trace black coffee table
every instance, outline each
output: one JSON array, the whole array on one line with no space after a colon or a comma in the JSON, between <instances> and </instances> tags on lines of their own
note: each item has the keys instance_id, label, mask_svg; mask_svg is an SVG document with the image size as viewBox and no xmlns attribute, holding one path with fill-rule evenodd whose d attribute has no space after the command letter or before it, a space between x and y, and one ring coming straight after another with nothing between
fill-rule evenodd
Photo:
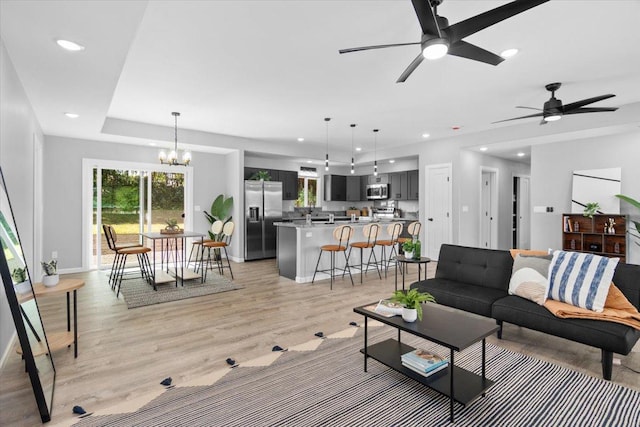
<instances>
[{"instance_id":1,"label":"black coffee table","mask_svg":"<svg viewBox=\"0 0 640 427\"><path fill-rule=\"evenodd\" d=\"M364 371L367 372L367 361L369 357L405 375L450 398L450 421L454 422L454 401L466 406L480 396L484 396L485 391L495 383L485 377L486 338L499 330L494 320L452 308L430 303L423 304L423 320L410 323L403 321L400 316L387 317L365 308L375 306L376 302L355 308L353 311L364 316L364 347L361 351L364 355ZM446 347L450 349L449 366L431 376L425 377L403 366L401 362L401 355L413 350L415 348L401 342L401 331L403 331ZM482 340L482 353L481 376L454 365L454 352L458 352L474 344ZM390 339L374 344L368 344L368 318L373 319L398 329L398 340Z\"/></svg>"}]
</instances>

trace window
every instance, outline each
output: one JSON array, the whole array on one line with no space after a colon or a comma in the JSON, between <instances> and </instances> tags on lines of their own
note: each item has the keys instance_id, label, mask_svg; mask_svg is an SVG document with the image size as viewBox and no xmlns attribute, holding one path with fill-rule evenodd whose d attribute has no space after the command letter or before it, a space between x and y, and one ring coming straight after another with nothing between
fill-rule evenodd
<instances>
[{"instance_id":1,"label":"window","mask_svg":"<svg viewBox=\"0 0 640 427\"><path fill-rule=\"evenodd\" d=\"M317 172L300 171L298 175L298 197L296 201L296 207L316 207L318 189L317 180Z\"/></svg>"}]
</instances>

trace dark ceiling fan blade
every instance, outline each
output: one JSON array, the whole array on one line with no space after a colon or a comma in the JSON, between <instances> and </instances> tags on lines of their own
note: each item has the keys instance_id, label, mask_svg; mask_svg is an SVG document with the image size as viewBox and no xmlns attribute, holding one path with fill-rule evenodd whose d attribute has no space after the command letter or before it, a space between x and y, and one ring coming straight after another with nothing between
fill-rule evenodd
<instances>
[{"instance_id":1,"label":"dark ceiling fan blade","mask_svg":"<svg viewBox=\"0 0 640 427\"><path fill-rule=\"evenodd\" d=\"M401 83L406 81L406 80L413 72L424 59L424 57L421 52L403 72L396 82L397 83Z\"/></svg>"},{"instance_id":2,"label":"dark ceiling fan blade","mask_svg":"<svg viewBox=\"0 0 640 427\"><path fill-rule=\"evenodd\" d=\"M419 42L412 42L408 43L404 43L392 44L380 45L366 46L353 48L343 49L339 50L340 55L341 54L360 51L367 50L387 48L392 47L412 45L418 45L421 43Z\"/></svg>"},{"instance_id":3,"label":"dark ceiling fan blade","mask_svg":"<svg viewBox=\"0 0 640 427\"><path fill-rule=\"evenodd\" d=\"M611 98L615 96L614 94L607 94L582 100L568 104L564 105L564 113L566 114L570 111L584 106L593 103L597 102L602 100Z\"/></svg>"},{"instance_id":4,"label":"dark ceiling fan blade","mask_svg":"<svg viewBox=\"0 0 640 427\"><path fill-rule=\"evenodd\" d=\"M521 106L516 106L515 108L527 109L531 109L540 111L544 111L541 109L533 107Z\"/></svg>"},{"instance_id":5,"label":"dark ceiling fan blade","mask_svg":"<svg viewBox=\"0 0 640 427\"><path fill-rule=\"evenodd\" d=\"M454 43L468 36L495 24L546 2L550 0L517 0L457 23L446 28L446 33L448 33L451 43Z\"/></svg>"},{"instance_id":6,"label":"dark ceiling fan blade","mask_svg":"<svg viewBox=\"0 0 640 427\"><path fill-rule=\"evenodd\" d=\"M461 57L493 65L497 65L505 59L493 53L474 45L463 41L459 41L450 46L448 53L450 55Z\"/></svg>"},{"instance_id":7,"label":"dark ceiling fan blade","mask_svg":"<svg viewBox=\"0 0 640 427\"><path fill-rule=\"evenodd\" d=\"M533 114L519 117L492 122L492 124L497 123L515 120L534 117L539 117L543 116L543 113L535 113L537 114Z\"/></svg>"},{"instance_id":8,"label":"dark ceiling fan blade","mask_svg":"<svg viewBox=\"0 0 640 427\"><path fill-rule=\"evenodd\" d=\"M427 34L435 36L439 36L440 32L435 18L435 14L429 3L429 0L411 0L414 8L422 30L423 34Z\"/></svg>"},{"instance_id":9,"label":"dark ceiling fan blade","mask_svg":"<svg viewBox=\"0 0 640 427\"><path fill-rule=\"evenodd\" d=\"M615 107L585 107L583 108L573 109L564 113L565 115L574 114L588 113L601 112L612 112L617 110L619 108Z\"/></svg>"}]
</instances>

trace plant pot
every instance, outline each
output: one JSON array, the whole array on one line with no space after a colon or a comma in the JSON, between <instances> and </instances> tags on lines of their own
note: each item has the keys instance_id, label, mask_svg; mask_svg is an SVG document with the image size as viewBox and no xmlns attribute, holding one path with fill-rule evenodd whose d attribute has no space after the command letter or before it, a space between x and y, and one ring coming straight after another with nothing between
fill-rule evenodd
<instances>
[{"instance_id":1,"label":"plant pot","mask_svg":"<svg viewBox=\"0 0 640 427\"><path fill-rule=\"evenodd\" d=\"M413 257L414 253L412 252L405 251L404 253L404 257L407 259L413 259Z\"/></svg>"},{"instance_id":2,"label":"plant pot","mask_svg":"<svg viewBox=\"0 0 640 427\"><path fill-rule=\"evenodd\" d=\"M31 284L28 280L14 285L14 288L17 294L25 294L29 292L31 292Z\"/></svg>"},{"instance_id":3,"label":"plant pot","mask_svg":"<svg viewBox=\"0 0 640 427\"><path fill-rule=\"evenodd\" d=\"M417 318L417 310L415 309L403 308L402 311L402 317L405 322L415 322Z\"/></svg>"},{"instance_id":4,"label":"plant pot","mask_svg":"<svg viewBox=\"0 0 640 427\"><path fill-rule=\"evenodd\" d=\"M43 276L42 281L43 285L47 287L52 287L57 285L59 281L59 276L60 275L57 274L53 275L47 275Z\"/></svg>"}]
</instances>

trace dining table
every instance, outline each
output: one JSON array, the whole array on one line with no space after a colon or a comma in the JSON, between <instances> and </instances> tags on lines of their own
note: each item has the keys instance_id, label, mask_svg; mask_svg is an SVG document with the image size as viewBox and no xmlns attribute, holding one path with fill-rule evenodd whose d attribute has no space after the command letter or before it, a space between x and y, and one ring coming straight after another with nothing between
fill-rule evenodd
<instances>
[{"instance_id":1,"label":"dining table","mask_svg":"<svg viewBox=\"0 0 640 427\"><path fill-rule=\"evenodd\" d=\"M151 263L152 267L151 278L154 286L164 283L175 282L176 288L179 284L184 286L184 281L189 280L200 279L202 284L204 281L204 276L196 271L203 269L196 267L195 271L188 268L187 252L186 248L188 243L187 239L192 239L199 240L200 244L203 243L205 235L201 232L185 231L166 233L168 232L143 232L139 234L146 240L145 245L151 245L152 253L152 259Z\"/></svg>"}]
</instances>

